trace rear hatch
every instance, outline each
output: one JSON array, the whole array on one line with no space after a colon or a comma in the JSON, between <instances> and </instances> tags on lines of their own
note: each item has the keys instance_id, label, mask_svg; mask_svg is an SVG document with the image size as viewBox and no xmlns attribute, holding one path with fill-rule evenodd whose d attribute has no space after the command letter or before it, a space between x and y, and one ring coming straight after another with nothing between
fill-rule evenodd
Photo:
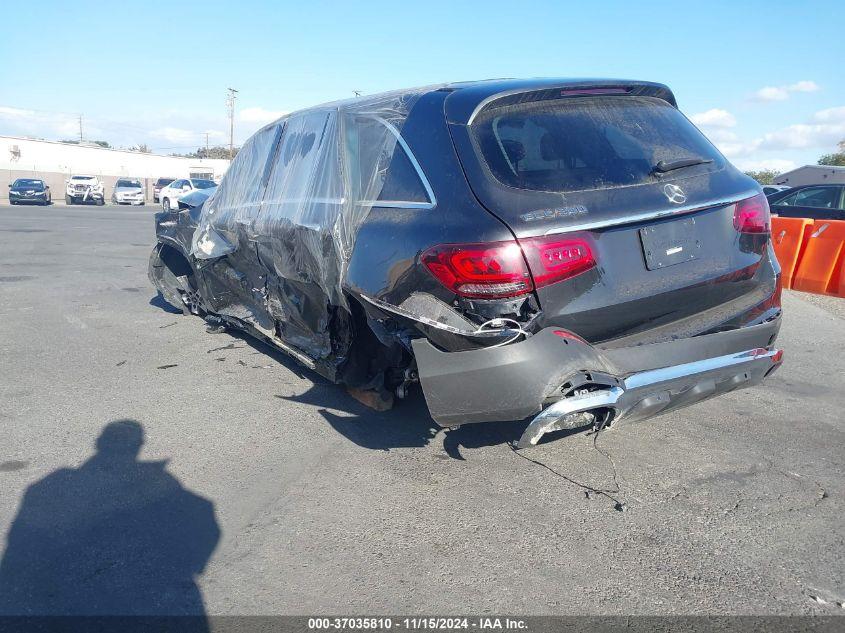
<instances>
[{"instance_id":1,"label":"rear hatch","mask_svg":"<svg viewBox=\"0 0 845 633\"><path fill-rule=\"evenodd\" d=\"M768 210L756 184L735 169L674 106L660 97L622 89L542 91L535 100L530 93L491 100L465 123L450 121L452 135L470 185L479 201L510 228L522 245L546 325L566 327L593 343L649 331L661 331L660 339L697 333L744 313L773 294L775 282L774 268L768 261Z\"/></svg>"}]
</instances>

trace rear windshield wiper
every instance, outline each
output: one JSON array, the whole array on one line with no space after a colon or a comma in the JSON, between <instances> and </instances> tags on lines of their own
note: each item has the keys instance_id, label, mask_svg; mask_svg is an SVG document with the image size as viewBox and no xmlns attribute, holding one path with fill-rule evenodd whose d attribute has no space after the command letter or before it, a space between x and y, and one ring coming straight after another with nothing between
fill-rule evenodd
<instances>
[{"instance_id":1,"label":"rear windshield wiper","mask_svg":"<svg viewBox=\"0 0 845 633\"><path fill-rule=\"evenodd\" d=\"M698 157L689 157L669 161L663 160L659 161L653 168L654 173L660 174L691 166L710 163L714 162L713 159L706 159Z\"/></svg>"}]
</instances>

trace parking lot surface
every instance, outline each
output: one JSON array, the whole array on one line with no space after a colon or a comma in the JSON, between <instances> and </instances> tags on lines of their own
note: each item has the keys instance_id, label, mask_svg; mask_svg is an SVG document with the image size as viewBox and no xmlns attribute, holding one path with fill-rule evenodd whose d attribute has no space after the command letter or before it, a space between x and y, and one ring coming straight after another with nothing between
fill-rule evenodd
<instances>
[{"instance_id":1,"label":"parking lot surface","mask_svg":"<svg viewBox=\"0 0 845 633\"><path fill-rule=\"evenodd\" d=\"M63 526L62 569L51 570L82 592L117 569L116 577L146 588L169 581L154 561L190 549L200 598L185 601L188 610L219 614L333 613L708 614L837 614L845 597L845 473L845 301L784 293L785 318L779 343L786 351L784 367L759 388L741 391L639 424L621 424L595 437L577 433L517 454L507 443L520 435L525 423L471 425L445 433L430 419L419 393L384 414L366 410L334 385L246 337L207 333L201 319L182 316L158 300L146 276L156 205L141 207L0 207L0 533L5 535L18 517L15 539L1 541L8 570L50 538L51 525ZM97 470L85 470L96 451L102 459L110 444L96 441L108 424L118 420L133 433L143 429L142 467L128 454ZM88 556L107 560L93 571L77 560ZM156 501L164 488L175 496L166 510ZM116 487L102 481L105 472L122 482ZM49 476L26 497L27 488Z\"/></svg>"}]
</instances>

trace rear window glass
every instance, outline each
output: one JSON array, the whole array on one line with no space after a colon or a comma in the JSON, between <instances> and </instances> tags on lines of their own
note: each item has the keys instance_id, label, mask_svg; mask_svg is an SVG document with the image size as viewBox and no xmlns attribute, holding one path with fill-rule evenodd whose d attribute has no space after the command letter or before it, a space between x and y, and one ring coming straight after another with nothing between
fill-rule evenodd
<instances>
[{"instance_id":1,"label":"rear window glass","mask_svg":"<svg viewBox=\"0 0 845 633\"><path fill-rule=\"evenodd\" d=\"M494 178L506 186L528 190L564 192L640 184L655 181L654 168L658 162L694 158L714 161L666 173L664 177L720 169L725 160L702 134L676 109L661 99L631 96L570 98L487 108L471 126L477 148Z\"/></svg>"}]
</instances>

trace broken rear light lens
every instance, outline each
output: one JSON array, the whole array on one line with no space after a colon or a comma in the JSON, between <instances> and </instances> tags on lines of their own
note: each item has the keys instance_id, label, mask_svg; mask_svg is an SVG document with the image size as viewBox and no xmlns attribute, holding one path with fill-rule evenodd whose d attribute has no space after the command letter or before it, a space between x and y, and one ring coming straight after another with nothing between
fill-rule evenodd
<instances>
[{"instance_id":1,"label":"broken rear light lens","mask_svg":"<svg viewBox=\"0 0 845 633\"><path fill-rule=\"evenodd\" d=\"M466 244L450 244L433 247L423 254L422 261L433 275L445 286L460 296L471 298L503 298L517 296L533 291L533 283L521 249L516 241L501 242Z\"/></svg>"},{"instance_id":2,"label":"broken rear light lens","mask_svg":"<svg viewBox=\"0 0 845 633\"><path fill-rule=\"evenodd\" d=\"M583 239L562 238L554 235L549 237L522 239L521 241L535 285L540 288L576 276L596 266L596 262L589 244Z\"/></svg>"},{"instance_id":3,"label":"broken rear light lens","mask_svg":"<svg viewBox=\"0 0 845 633\"><path fill-rule=\"evenodd\" d=\"M771 224L769 204L767 199L763 193L758 195L738 202L735 206L733 222L736 230L741 233L749 233L758 234L769 233Z\"/></svg>"}]
</instances>

